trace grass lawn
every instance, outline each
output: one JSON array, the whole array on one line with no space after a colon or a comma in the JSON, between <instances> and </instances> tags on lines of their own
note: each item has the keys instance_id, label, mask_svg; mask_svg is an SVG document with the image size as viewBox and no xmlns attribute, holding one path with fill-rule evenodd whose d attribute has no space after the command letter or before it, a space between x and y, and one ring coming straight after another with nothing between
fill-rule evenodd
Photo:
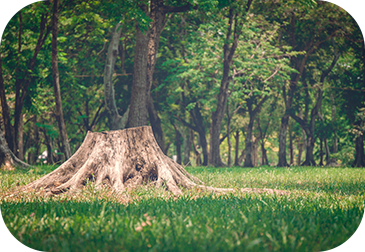
<instances>
[{"instance_id":1,"label":"grass lawn","mask_svg":"<svg viewBox=\"0 0 365 252\"><path fill-rule=\"evenodd\" d=\"M232 194L219 195L197 190L184 190L184 195L178 198L161 188L144 186L117 196L108 190L96 190L90 182L83 191L51 197L44 197L35 193L31 193L10 197L6 195L18 185L24 185L51 171L54 167L40 166L30 170L22 171L0 171L0 204L4 220L11 233L24 244L32 248L45 251L278 251L324 251L338 246L346 241L356 230L360 223L364 213L365 189L365 170L353 168L280 168L264 167L248 169L244 168L225 168L187 167L188 172L200 178L206 185L237 188L248 187L288 190L292 192L289 196L280 196L265 194L245 194L238 191Z\"/></svg>"}]
</instances>

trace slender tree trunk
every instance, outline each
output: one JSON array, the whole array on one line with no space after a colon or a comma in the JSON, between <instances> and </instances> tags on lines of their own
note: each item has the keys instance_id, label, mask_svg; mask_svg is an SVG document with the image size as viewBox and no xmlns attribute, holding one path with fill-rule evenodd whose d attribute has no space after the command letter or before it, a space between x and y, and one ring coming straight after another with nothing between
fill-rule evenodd
<instances>
[{"instance_id":1,"label":"slender tree trunk","mask_svg":"<svg viewBox=\"0 0 365 252\"><path fill-rule=\"evenodd\" d=\"M62 103L60 89L59 76L57 56L57 47L58 25L58 0L54 0L53 15L52 43L52 72L54 92L55 97L56 111L56 117L58 124L61 139L64 150L64 152L66 159L70 158L72 154L68 140L65 123L64 120L62 107Z\"/></svg>"},{"instance_id":2,"label":"slender tree trunk","mask_svg":"<svg viewBox=\"0 0 365 252\"><path fill-rule=\"evenodd\" d=\"M232 149L230 138L230 126L231 118L229 114L229 104L227 101L227 111L226 109L227 115L227 136L228 152L228 158L227 163L228 167L231 167L231 162L232 164L231 157L231 147Z\"/></svg>"},{"instance_id":3,"label":"slender tree trunk","mask_svg":"<svg viewBox=\"0 0 365 252\"><path fill-rule=\"evenodd\" d=\"M218 102L215 110L212 114L212 119L210 131L210 142L209 163L213 166L223 166L224 164L221 159L220 154L220 132L228 95L229 77L229 72L233 61L233 57L238 44L238 39L241 33L243 18L244 13L242 12L237 14L232 6L229 11L229 27L226 36L226 41L223 47L223 73L221 81L219 93L217 98ZM250 7L252 1L251 0L247 2L246 13L247 13ZM231 40L233 41L231 45Z\"/></svg>"},{"instance_id":4,"label":"slender tree trunk","mask_svg":"<svg viewBox=\"0 0 365 252\"><path fill-rule=\"evenodd\" d=\"M239 130L236 130L235 135L235 157L234 166L239 166L239 161L238 163L239 155Z\"/></svg>"},{"instance_id":5,"label":"slender tree trunk","mask_svg":"<svg viewBox=\"0 0 365 252\"><path fill-rule=\"evenodd\" d=\"M202 148L203 156L203 161L202 165L205 166L209 165L208 164L208 146L206 138L206 134L204 124L203 118L201 114L200 109L198 105L197 104L194 108L194 112L192 113L191 114L195 123L195 124L197 127L197 132L199 135L199 143Z\"/></svg>"},{"instance_id":6,"label":"slender tree trunk","mask_svg":"<svg viewBox=\"0 0 365 252\"><path fill-rule=\"evenodd\" d=\"M181 164L182 159L181 152L181 137L182 137L180 132L177 126L174 123L175 135L175 142L177 158L177 163L180 164Z\"/></svg>"},{"instance_id":7,"label":"slender tree trunk","mask_svg":"<svg viewBox=\"0 0 365 252\"><path fill-rule=\"evenodd\" d=\"M21 120L19 122L18 133L17 150L17 156L20 160L24 161L24 128L23 113L21 116Z\"/></svg>"},{"instance_id":8,"label":"slender tree trunk","mask_svg":"<svg viewBox=\"0 0 365 252\"><path fill-rule=\"evenodd\" d=\"M259 137L256 137L256 139L253 135L252 141L253 145L252 143L252 162L254 167L258 165L258 142L260 141Z\"/></svg>"},{"instance_id":9,"label":"slender tree trunk","mask_svg":"<svg viewBox=\"0 0 365 252\"><path fill-rule=\"evenodd\" d=\"M323 160L324 153L323 152L323 139L321 136L320 141L320 159L319 166L323 166L324 165Z\"/></svg>"},{"instance_id":10,"label":"slender tree trunk","mask_svg":"<svg viewBox=\"0 0 365 252\"><path fill-rule=\"evenodd\" d=\"M250 115L250 120L248 125L247 128L245 140L245 158L243 166L246 167L254 167L253 158L252 160L253 150L253 140L252 142L253 134L252 136L254 118L251 116Z\"/></svg>"},{"instance_id":11,"label":"slender tree trunk","mask_svg":"<svg viewBox=\"0 0 365 252\"><path fill-rule=\"evenodd\" d=\"M286 167L290 165L287 163L286 152L286 140L287 128L289 119L289 115L284 115L281 120L280 132L279 137L279 158L277 166L280 167Z\"/></svg>"},{"instance_id":12,"label":"slender tree trunk","mask_svg":"<svg viewBox=\"0 0 365 252\"><path fill-rule=\"evenodd\" d=\"M123 116L120 116L118 112L115 100L115 93L113 83L113 76L114 72L115 64L118 54L118 50L119 40L122 34L121 23L117 23L115 27L108 48L106 60L104 71L104 96L106 108L108 112L109 124L109 129L112 130L123 129L125 126L129 112L128 108Z\"/></svg>"},{"instance_id":13,"label":"slender tree trunk","mask_svg":"<svg viewBox=\"0 0 365 252\"><path fill-rule=\"evenodd\" d=\"M334 96L332 92L330 95L331 104L332 120L334 134L333 143L333 153L337 153L338 149L337 138L337 131L335 125L337 125L336 111L336 107L334 99Z\"/></svg>"},{"instance_id":14,"label":"slender tree trunk","mask_svg":"<svg viewBox=\"0 0 365 252\"><path fill-rule=\"evenodd\" d=\"M53 157L53 145L52 141L53 142L51 137L47 135L46 130L43 129L42 131L44 135L47 149L47 160L46 158L47 164L53 164L55 163Z\"/></svg>"},{"instance_id":15,"label":"slender tree trunk","mask_svg":"<svg viewBox=\"0 0 365 252\"><path fill-rule=\"evenodd\" d=\"M194 132L192 130L191 132L192 136L192 140L194 148L194 149L196 156L196 166L200 166L202 164L201 159L201 151L199 151L198 147L199 146L195 144L194 136ZM198 138L198 142L199 144L199 140Z\"/></svg>"},{"instance_id":16,"label":"slender tree trunk","mask_svg":"<svg viewBox=\"0 0 365 252\"><path fill-rule=\"evenodd\" d=\"M183 136L184 142L184 149L183 153L184 153L183 163L185 166L190 165L190 158L191 144L192 146L191 140L192 142L191 135L191 130L189 128L185 127L184 134L184 138Z\"/></svg>"},{"instance_id":17,"label":"slender tree trunk","mask_svg":"<svg viewBox=\"0 0 365 252\"><path fill-rule=\"evenodd\" d=\"M291 166L294 165L294 151L293 142L293 138L292 134L293 134L291 127L291 123L289 123L289 147L290 157L290 161L289 165Z\"/></svg>"},{"instance_id":18,"label":"slender tree trunk","mask_svg":"<svg viewBox=\"0 0 365 252\"><path fill-rule=\"evenodd\" d=\"M28 153L28 163L31 164L35 164L38 156L39 150L39 130L37 124L36 126L37 120L37 115L33 115L35 116L32 119L31 133L30 140L30 145L31 149Z\"/></svg>"},{"instance_id":19,"label":"slender tree trunk","mask_svg":"<svg viewBox=\"0 0 365 252\"><path fill-rule=\"evenodd\" d=\"M365 161L364 144L364 138L363 134L358 136L357 136L355 140L355 159L352 165L354 167L365 167Z\"/></svg>"}]
</instances>

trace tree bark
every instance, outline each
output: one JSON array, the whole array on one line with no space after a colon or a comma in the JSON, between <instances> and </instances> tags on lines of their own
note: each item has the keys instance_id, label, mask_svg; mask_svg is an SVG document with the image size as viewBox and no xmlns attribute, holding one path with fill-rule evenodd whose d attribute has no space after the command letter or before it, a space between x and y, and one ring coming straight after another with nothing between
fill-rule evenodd
<instances>
[{"instance_id":1,"label":"tree bark","mask_svg":"<svg viewBox=\"0 0 365 252\"><path fill-rule=\"evenodd\" d=\"M201 181L187 173L182 166L165 156L154 139L151 127L145 126L122 130L118 130L106 132L91 132L89 131L82 145L74 155L57 169L45 176L27 185L23 190L32 189L38 190L42 189L51 194L58 194L63 192L77 190L85 186L88 180L95 183L97 187L108 186L117 192L121 192L128 188L133 188L144 183L151 183L161 186L165 185L167 189L176 195L182 194L181 190L179 186L190 188L202 182Z\"/></svg>"},{"instance_id":2,"label":"tree bark","mask_svg":"<svg viewBox=\"0 0 365 252\"><path fill-rule=\"evenodd\" d=\"M31 149L28 153L28 163L31 164L35 164L38 156L39 150L39 130L37 124L36 126L37 120L37 115L34 115L34 117L32 119L31 131L30 140L29 139L30 143Z\"/></svg>"},{"instance_id":3,"label":"tree bark","mask_svg":"<svg viewBox=\"0 0 365 252\"><path fill-rule=\"evenodd\" d=\"M257 124L259 132L260 133L259 136L261 151L261 165L268 165L268 161L267 152L265 148L265 143L266 131L269 125L270 121L269 119L269 121L266 129L264 133L262 131L259 116L257 119Z\"/></svg>"},{"instance_id":4,"label":"tree bark","mask_svg":"<svg viewBox=\"0 0 365 252\"><path fill-rule=\"evenodd\" d=\"M235 157L234 166L239 166L239 161L238 163L239 155L239 130L236 130L235 135Z\"/></svg>"},{"instance_id":5,"label":"tree bark","mask_svg":"<svg viewBox=\"0 0 365 252\"><path fill-rule=\"evenodd\" d=\"M245 139L245 158L244 162L243 167L254 167L254 166L252 158L252 148L253 150L252 135L254 119L251 115L250 117L250 120L248 125L247 128Z\"/></svg>"},{"instance_id":6,"label":"tree bark","mask_svg":"<svg viewBox=\"0 0 365 252\"><path fill-rule=\"evenodd\" d=\"M119 115L115 100L115 93L113 83L113 76L114 72L115 64L118 54L118 50L119 40L121 36L122 32L121 25L119 22L115 27L113 31L111 40L109 44L108 49L104 71L104 96L106 108L108 112L109 126L110 130L124 129L129 112L128 108L123 116Z\"/></svg>"},{"instance_id":7,"label":"tree bark","mask_svg":"<svg viewBox=\"0 0 365 252\"><path fill-rule=\"evenodd\" d=\"M159 44L160 36L165 24L165 20L167 12L183 12L189 10L192 6L189 4L178 7L165 6L162 0L151 0L149 6L142 4L139 5L142 11L151 18L152 21L146 31L142 32L139 24L137 24L136 31L136 40L133 71L133 80L129 115L127 125L127 127L135 127L147 125L149 99L153 78L153 74L156 61L156 57ZM155 117L154 117L156 123L160 122ZM158 117L157 113L154 114Z\"/></svg>"},{"instance_id":8,"label":"tree bark","mask_svg":"<svg viewBox=\"0 0 365 252\"><path fill-rule=\"evenodd\" d=\"M181 134L176 124L172 125L174 126L175 132L175 142L176 150L177 160L176 162L181 165L182 160L181 151Z\"/></svg>"},{"instance_id":9,"label":"tree bark","mask_svg":"<svg viewBox=\"0 0 365 252\"><path fill-rule=\"evenodd\" d=\"M336 107L335 101L334 100L334 96L332 92L330 95L331 104L332 120L333 129L334 133L333 144L333 153L337 153L338 149L337 138L337 130L335 125L337 125Z\"/></svg>"},{"instance_id":10,"label":"tree bark","mask_svg":"<svg viewBox=\"0 0 365 252\"><path fill-rule=\"evenodd\" d=\"M253 125L256 118L259 113L261 108L264 103L268 98L268 96L264 96L258 103L255 108L254 110L253 107L253 102L259 98L257 97L251 97L247 99L246 100L247 107L249 115L249 123L247 127L247 129L245 141L245 155L244 167L254 167L254 163L252 159L253 157L253 149L254 145L252 141L253 135L252 133L253 129Z\"/></svg>"},{"instance_id":11,"label":"tree bark","mask_svg":"<svg viewBox=\"0 0 365 252\"><path fill-rule=\"evenodd\" d=\"M183 158L183 163L185 166L190 165L190 155L192 142L192 138L191 129L185 127L184 131L183 140L184 145Z\"/></svg>"},{"instance_id":12,"label":"tree bark","mask_svg":"<svg viewBox=\"0 0 365 252\"><path fill-rule=\"evenodd\" d=\"M66 128L63 115L61 95L60 91L59 74L57 56L57 47L58 25L58 0L54 0L53 12L53 16L52 21L53 19L52 40L52 69L53 85L55 98L56 110L56 117L58 124L61 139L64 150L64 152L66 159L70 158L72 154L67 135Z\"/></svg>"},{"instance_id":13,"label":"tree bark","mask_svg":"<svg viewBox=\"0 0 365 252\"><path fill-rule=\"evenodd\" d=\"M218 167L219 166L224 166L220 156L220 140L219 142L221 126L227 101L228 94L229 78L229 74L230 68L232 64L234 54L238 44L238 39L241 33L242 25L238 19L242 17L234 12L233 6L229 10L229 27L226 36L226 41L223 47L223 73L219 93L217 98L218 102L217 106L215 110L212 114L212 119L210 131L210 140L209 163L210 165ZM228 44L232 38L232 31L233 33L233 40L232 45ZM240 13L241 15L244 13Z\"/></svg>"},{"instance_id":14,"label":"tree bark","mask_svg":"<svg viewBox=\"0 0 365 252\"><path fill-rule=\"evenodd\" d=\"M19 159L23 161L24 161L24 123L23 119L24 115L22 114L21 113L21 118L19 122L18 131L17 151L16 154Z\"/></svg>"},{"instance_id":15,"label":"tree bark","mask_svg":"<svg viewBox=\"0 0 365 252\"><path fill-rule=\"evenodd\" d=\"M365 161L364 144L364 137L362 133L361 135L357 136L355 140L355 159L352 165L352 167L365 167Z\"/></svg>"},{"instance_id":16,"label":"tree bark","mask_svg":"<svg viewBox=\"0 0 365 252\"><path fill-rule=\"evenodd\" d=\"M227 101L227 108L226 112L227 116L227 136L228 152L228 158L227 163L228 167L231 167L231 162L232 164L231 157L231 147L232 149L230 138L230 129L231 131L230 127L231 117L229 113L229 104Z\"/></svg>"},{"instance_id":17,"label":"tree bark","mask_svg":"<svg viewBox=\"0 0 365 252\"><path fill-rule=\"evenodd\" d=\"M68 160L55 170L41 178L25 186L18 189L19 192L40 191L50 195L63 193L69 191L73 191L81 189L90 181L96 184L96 188L107 187L118 193L125 191L128 188L133 188L147 183L162 187L163 186L175 195L182 195L180 187L189 188L195 187L212 192L234 193L236 189L228 188L217 188L201 185L202 182L188 173L183 167L164 155L154 138L151 127L145 126L122 130L118 130L107 132L91 132L89 131L83 143L76 153ZM288 196L289 192L280 190L252 188L241 188L240 191L244 193L256 192L259 193L268 193Z\"/></svg>"}]
</instances>

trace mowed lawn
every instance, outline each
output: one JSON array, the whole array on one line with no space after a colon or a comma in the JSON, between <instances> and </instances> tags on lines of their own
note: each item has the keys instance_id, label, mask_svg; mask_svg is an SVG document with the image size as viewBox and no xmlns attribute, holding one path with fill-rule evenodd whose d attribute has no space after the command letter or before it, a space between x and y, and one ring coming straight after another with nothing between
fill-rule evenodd
<instances>
[{"instance_id":1,"label":"mowed lawn","mask_svg":"<svg viewBox=\"0 0 365 252\"><path fill-rule=\"evenodd\" d=\"M90 182L83 191L51 197L45 197L33 192L10 197L8 193L18 186L24 185L51 171L54 167L41 166L25 171L0 171L0 196L1 210L5 223L13 235L24 244L32 248L44 251L324 251L343 244L356 230L364 214L365 188L365 170L353 168L282 168L264 167L248 169L244 168L225 168L187 167L188 172L201 179L207 186L241 188L248 187L288 190L292 193L287 196L236 192L232 194L215 194L199 190L184 190L184 196L176 197L162 188L145 186L117 195L106 189L96 190Z\"/></svg>"}]
</instances>

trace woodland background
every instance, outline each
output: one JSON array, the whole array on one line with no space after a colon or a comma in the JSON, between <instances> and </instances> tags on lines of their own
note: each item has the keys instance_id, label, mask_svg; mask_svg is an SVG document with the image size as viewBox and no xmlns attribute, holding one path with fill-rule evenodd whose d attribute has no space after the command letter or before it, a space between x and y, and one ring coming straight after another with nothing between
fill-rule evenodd
<instances>
[{"instance_id":1,"label":"woodland background","mask_svg":"<svg viewBox=\"0 0 365 252\"><path fill-rule=\"evenodd\" d=\"M250 1L187 1L183 3L171 1L134 2L130 1L61 1L55 10L54 1L34 3L21 10L9 22L3 34L1 44L0 92L1 104L1 127L9 147L19 159L31 164L39 162L55 163L63 161L79 148L88 130L101 131L148 124L152 126L155 136L163 151L170 157L175 155L178 162L187 165L232 165L250 167L261 165L322 165L365 166L363 142L365 87L364 69L365 55L363 36L357 24L344 10L328 2L256 0ZM146 116L140 123L133 119L135 106L143 103ZM142 83L147 91L141 101L133 96L133 87ZM107 53L113 37L119 36L117 54ZM137 60L139 55L152 55L148 65ZM55 87L57 78L52 63L57 62L59 93ZM108 56L117 60L107 73ZM57 32L54 32L53 17L58 14ZM153 46L145 47L152 36ZM53 154L39 158L44 151ZM138 80L138 76L147 76L142 80Z\"/></svg>"}]
</instances>

